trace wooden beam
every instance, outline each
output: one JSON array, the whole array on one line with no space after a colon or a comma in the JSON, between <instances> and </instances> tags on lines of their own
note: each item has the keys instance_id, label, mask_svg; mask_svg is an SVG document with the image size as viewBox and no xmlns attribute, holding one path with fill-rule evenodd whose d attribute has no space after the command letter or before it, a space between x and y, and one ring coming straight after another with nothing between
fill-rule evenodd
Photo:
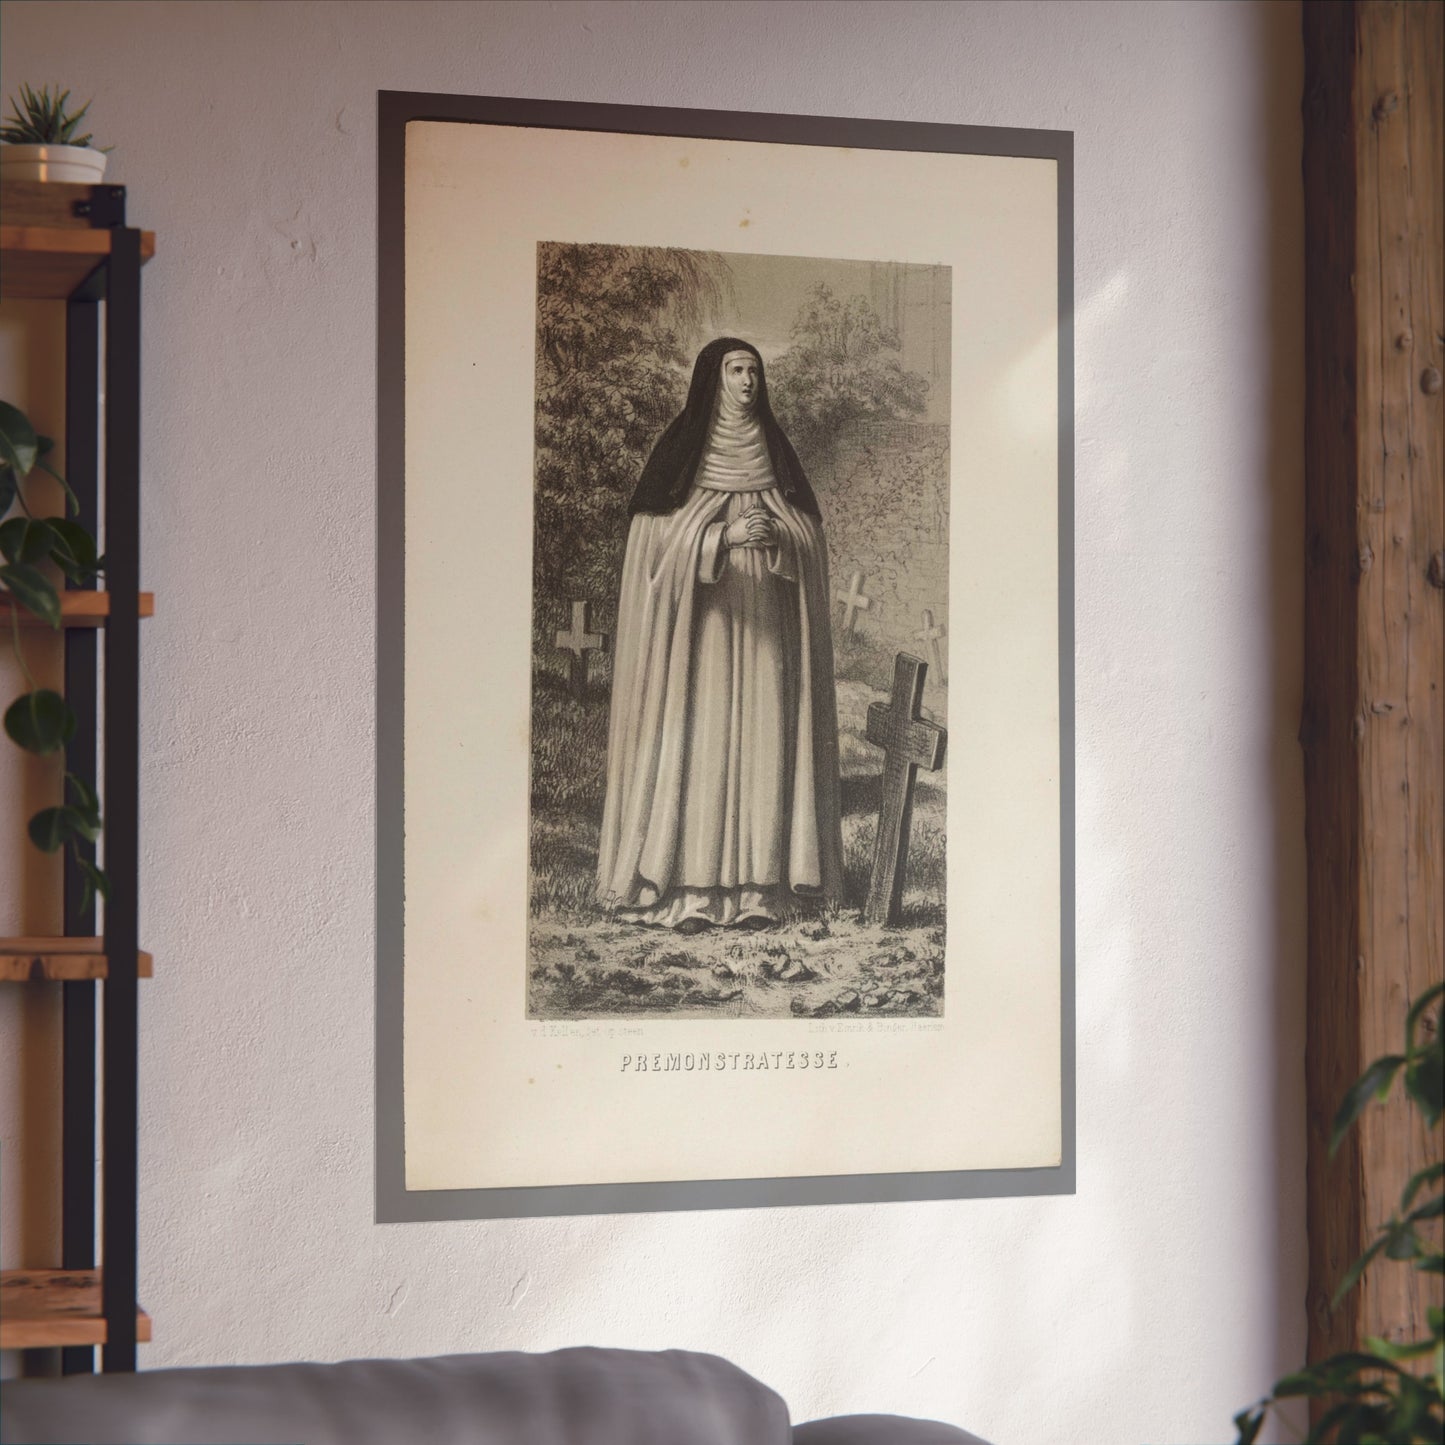
<instances>
[{"instance_id":1,"label":"wooden beam","mask_svg":"<svg viewBox=\"0 0 1445 1445\"><path fill-rule=\"evenodd\" d=\"M1333 1162L1326 1158L1330 1121L1346 1089L1372 1058L1399 1050L1408 1004L1445 973L1445 401L1445 313L1442 309L1442 78L1445 74L1445 32L1440 5L1395 0L1324 0L1304 6L1306 274L1306 577L1305 696L1301 732L1305 766L1308 898L1308 1010L1306 1064L1308 1112L1309 1358L1357 1346L1367 1334L1396 1340L1427 1334L1425 1306L1441 1301L1441 1285L1402 1265L1384 1263L1333 1312L1329 1300L1346 1270L1396 1206L1403 1182L1426 1158L1428 1142L1417 1115L1399 1099L1368 1112Z\"/></svg>"}]
</instances>

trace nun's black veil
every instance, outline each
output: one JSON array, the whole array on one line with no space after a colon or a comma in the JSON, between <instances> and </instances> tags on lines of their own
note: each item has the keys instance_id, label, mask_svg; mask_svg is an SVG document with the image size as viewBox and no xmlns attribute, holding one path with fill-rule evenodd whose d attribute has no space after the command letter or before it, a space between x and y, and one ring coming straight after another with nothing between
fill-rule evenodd
<instances>
[{"instance_id":1,"label":"nun's black veil","mask_svg":"<svg viewBox=\"0 0 1445 1445\"><path fill-rule=\"evenodd\" d=\"M657 441L629 503L629 516L640 513L661 514L672 512L686 500L707 442L725 354L745 350L758 359L759 381L755 412L761 423L778 489L793 507L819 518L818 505L802 465L770 409L763 361L755 346L737 338L723 337L706 344L696 359L686 405Z\"/></svg>"}]
</instances>

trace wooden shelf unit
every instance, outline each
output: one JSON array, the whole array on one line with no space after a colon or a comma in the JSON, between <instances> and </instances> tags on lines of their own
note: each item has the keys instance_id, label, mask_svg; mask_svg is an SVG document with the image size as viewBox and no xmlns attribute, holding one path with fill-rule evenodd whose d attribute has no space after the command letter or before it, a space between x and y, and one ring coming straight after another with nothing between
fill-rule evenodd
<instances>
[{"instance_id":1,"label":"wooden shelf unit","mask_svg":"<svg viewBox=\"0 0 1445 1445\"><path fill-rule=\"evenodd\" d=\"M127 225L124 187L0 181L0 299L57 301L65 306L65 470L82 522L104 544L107 592L79 589L61 594L65 695L79 723L65 750L65 768L92 787L104 773L104 864L111 886L100 939L96 909L75 858L65 854L63 938L0 938L0 982L59 982L63 998L61 1249L58 1269L10 1271L0 1276L0 1349L60 1347L62 1373L93 1372L99 1344L106 1372L134 1371L137 1342L151 1339L151 1322L137 1304L138 1102L138 980L152 974L152 959L137 948L139 724L139 620L154 613L154 598L139 589L141 268L155 253L155 236ZM0 600L0 626L39 622Z\"/></svg>"},{"instance_id":2,"label":"wooden shelf unit","mask_svg":"<svg viewBox=\"0 0 1445 1445\"><path fill-rule=\"evenodd\" d=\"M101 1276L99 1271L35 1270L0 1271L0 1349L57 1348L104 1345L107 1341L107 1325L101 1310ZM151 1319L143 1310L136 1309L136 1339L142 1343L151 1340Z\"/></svg>"},{"instance_id":3,"label":"wooden shelf unit","mask_svg":"<svg viewBox=\"0 0 1445 1445\"><path fill-rule=\"evenodd\" d=\"M104 939L60 935L60 937L0 937L0 982L70 981L103 979L108 975L109 961L104 951ZM152 978L154 965L152 955L141 950L137 957L137 977Z\"/></svg>"}]
</instances>

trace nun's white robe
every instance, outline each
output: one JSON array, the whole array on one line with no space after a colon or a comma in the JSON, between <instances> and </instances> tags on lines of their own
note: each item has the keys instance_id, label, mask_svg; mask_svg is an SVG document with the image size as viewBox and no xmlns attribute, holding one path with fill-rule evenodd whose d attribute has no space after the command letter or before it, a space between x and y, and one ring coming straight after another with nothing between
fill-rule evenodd
<instances>
[{"instance_id":1,"label":"nun's white robe","mask_svg":"<svg viewBox=\"0 0 1445 1445\"><path fill-rule=\"evenodd\" d=\"M728 468L705 461L685 502L669 515L638 514L631 523L621 586L610 722L607 787L599 853L598 894L623 919L674 927L691 918L724 925L785 916L795 896L837 898L842 880L837 727L825 543L818 520L792 506L777 489L766 461ZM728 523L759 503L776 521L776 546L728 547L724 536Z\"/></svg>"}]
</instances>

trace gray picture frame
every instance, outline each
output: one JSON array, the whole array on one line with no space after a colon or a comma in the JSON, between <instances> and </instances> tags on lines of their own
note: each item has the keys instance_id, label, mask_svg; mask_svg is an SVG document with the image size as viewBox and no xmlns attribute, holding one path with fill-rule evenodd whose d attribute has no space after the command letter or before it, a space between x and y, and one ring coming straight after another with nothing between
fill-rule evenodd
<instances>
[{"instance_id":1,"label":"gray picture frame","mask_svg":"<svg viewBox=\"0 0 1445 1445\"><path fill-rule=\"evenodd\" d=\"M1074 522L1073 143L1072 132L383 91L378 96L377 771L376 775L375 1218L378 1223L438 1220L1061 1194L1075 1191ZM411 121L608 132L685 138L902 151L932 151L1053 160L1057 168L1058 342L1058 626L1059 768L1061 1162L1055 1167L412 1191L406 1187L403 1093L403 814L405 442L405 136Z\"/></svg>"}]
</instances>

